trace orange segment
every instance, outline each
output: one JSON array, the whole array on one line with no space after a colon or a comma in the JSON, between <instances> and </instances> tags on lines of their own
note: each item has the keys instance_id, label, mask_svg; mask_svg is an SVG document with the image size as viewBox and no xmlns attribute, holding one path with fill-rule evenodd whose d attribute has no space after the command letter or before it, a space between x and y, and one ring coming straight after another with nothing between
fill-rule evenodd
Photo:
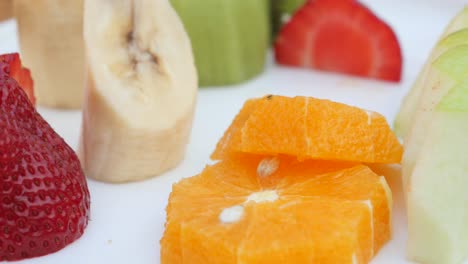
<instances>
[{"instance_id":1,"label":"orange segment","mask_svg":"<svg viewBox=\"0 0 468 264\"><path fill-rule=\"evenodd\" d=\"M285 198L273 203L262 203L250 206L255 207L250 227L244 242L240 247L239 263L254 263L263 264L276 263L280 264L287 263L320 263L324 264L347 263L353 263L353 257L360 263L367 263L371 257L369 250L372 246L372 240L370 226L370 214L368 208L361 203L339 201L319 198L298 197L294 198Z\"/></svg>"},{"instance_id":2,"label":"orange segment","mask_svg":"<svg viewBox=\"0 0 468 264\"><path fill-rule=\"evenodd\" d=\"M236 145L240 144L241 140L241 132L242 128L256 106L260 99L253 99L246 101L242 108L233 121L229 128L217 144L217 147L211 157L218 157L212 159L221 159L222 156Z\"/></svg>"},{"instance_id":3,"label":"orange segment","mask_svg":"<svg viewBox=\"0 0 468 264\"><path fill-rule=\"evenodd\" d=\"M402 147L391 130L385 118L381 115L377 113L326 100L322 100L311 98L304 98L308 103L308 112L306 117L307 131L307 136L310 140L310 145L306 158L314 158L326 160L347 160L363 162L380 163L399 163L402 155Z\"/></svg>"},{"instance_id":4,"label":"orange segment","mask_svg":"<svg viewBox=\"0 0 468 264\"><path fill-rule=\"evenodd\" d=\"M348 169L311 177L310 174L302 175L288 174L283 180L290 185L282 191L282 195L293 195L300 193L303 195L317 197L328 197L351 201L357 201L361 202L369 207L371 211L373 224L375 228L373 253L377 253L380 249L391 237L391 197L388 198L386 181L374 173L367 167L359 165ZM300 164L296 171L309 168L308 164ZM296 178L302 177L307 180L294 183Z\"/></svg>"},{"instance_id":5,"label":"orange segment","mask_svg":"<svg viewBox=\"0 0 468 264\"><path fill-rule=\"evenodd\" d=\"M255 99L248 101L223 138L211 158L218 160L228 157L233 153L240 152L271 155L282 154L295 156L301 159L337 160L372 163L400 163L403 149L382 115L347 105L326 100L302 97L269 96L261 99Z\"/></svg>"},{"instance_id":6,"label":"orange segment","mask_svg":"<svg viewBox=\"0 0 468 264\"><path fill-rule=\"evenodd\" d=\"M215 264L232 263L237 263L239 245L244 241L250 222L248 221L250 212L244 212L244 216L234 223L226 224L220 224L219 216L223 207L219 207L218 210L210 211L203 217L192 218L182 223L180 240L183 247L182 253L183 257L183 262L178 263L211 263Z\"/></svg>"},{"instance_id":7,"label":"orange segment","mask_svg":"<svg viewBox=\"0 0 468 264\"><path fill-rule=\"evenodd\" d=\"M304 226L304 222L311 218L301 215L287 213L291 207L287 201L281 199L275 202L255 203L252 202L246 206L252 213L249 220L250 224L244 240L239 246L239 261L236 263L256 263L260 264L275 263L289 263L293 259L298 263L313 263L315 256L315 243L312 239L311 229ZM295 226L291 225L291 222L296 222Z\"/></svg>"},{"instance_id":8,"label":"orange segment","mask_svg":"<svg viewBox=\"0 0 468 264\"><path fill-rule=\"evenodd\" d=\"M308 148L306 136L306 124L305 120L306 112L306 101L302 97L290 98L287 100L281 100L274 96L268 96L263 99L257 101L255 109L251 113L241 130L237 131L241 133L240 145L233 144L234 149L238 149L246 152L260 154L268 154L279 153L283 154L306 153ZM277 149L277 152L272 152L272 148ZM294 113L290 112L294 109Z\"/></svg>"},{"instance_id":9,"label":"orange segment","mask_svg":"<svg viewBox=\"0 0 468 264\"><path fill-rule=\"evenodd\" d=\"M233 205L243 202L244 197L222 197L222 193L210 193L210 189L203 185L203 181L193 181L193 186L197 186L197 188L192 188L187 185L188 188L178 188L178 186L174 186L174 190L179 189L172 193L170 197L171 202L167 208L167 217L165 227L165 235L161 241L161 259L162 263L182 263L182 247L180 243L181 235L181 225L186 219L200 218L204 218L208 216L213 215L213 211L217 211L222 207ZM194 179L199 179L199 177L194 177ZM236 196L236 192L232 195ZM188 207L185 205L191 205Z\"/></svg>"},{"instance_id":10,"label":"orange segment","mask_svg":"<svg viewBox=\"0 0 468 264\"><path fill-rule=\"evenodd\" d=\"M274 263L367 263L372 257L390 237L390 197L383 186L384 180L365 166L350 163L311 161L299 162L289 157L263 157L246 155L233 157L208 167L198 176L183 180L174 186L167 209L166 231L161 242L161 263Z\"/></svg>"}]
</instances>

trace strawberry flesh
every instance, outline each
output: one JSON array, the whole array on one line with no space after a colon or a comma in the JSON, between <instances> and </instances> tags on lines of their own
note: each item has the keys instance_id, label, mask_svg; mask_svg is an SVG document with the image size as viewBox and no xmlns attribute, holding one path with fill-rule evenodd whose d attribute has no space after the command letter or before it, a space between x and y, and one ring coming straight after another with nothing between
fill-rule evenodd
<instances>
[{"instance_id":1,"label":"strawberry flesh","mask_svg":"<svg viewBox=\"0 0 468 264\"><path fill-rule=\"evenodd\" d=\"M391 28L368 9L357 1L345 0L310 0L303 6L283 28L275 43L275 56L278 63L285 65L310 68L373 78L396 82L401 80L402 68L402 52L397 37Z\"/></svg>"},{"instance_id":2,"label":"strawberry flesh","mask_svg":"<svg viewBox=\"0 0 468 264\"><path fill-rule=\"evenodd\" d=\"M86 180L77 157L74 152L64 141L37 112L20 85L23 81L22 77L18 79L13 79L8 67L17 73L14 63L10 61L0 61L0 96L0 261L10 261L41 256L58 251L79 238L83 233L88 223L90 207L90 198Z\"/></svg>"},{"instance_id":3,"label":"strawberry flesh","mask_svg":"<svg viewBox=\"0 0 468 264\"><path fill-rule=\"evenodd\" d=\"M0 71L16 80L19 84L21 88L25 91L29 99L34 106L36 101L34 94L34 83L31 76L30 70L22 66L20 57L18 53L14 53L10 54L0 55Z\"/></svg>"}]
</instances>

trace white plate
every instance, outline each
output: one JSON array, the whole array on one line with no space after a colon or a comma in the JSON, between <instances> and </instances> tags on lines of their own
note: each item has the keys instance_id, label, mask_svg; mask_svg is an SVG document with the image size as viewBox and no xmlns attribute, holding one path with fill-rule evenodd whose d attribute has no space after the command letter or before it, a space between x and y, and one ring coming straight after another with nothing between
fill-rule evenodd
<instances>
[{"instance_id":1,"label":"white plate","mask_svg":"<svg viewBox=\"0 0 468 264\"><path fill-rule=\"evenodd\" d=\"M404 53L405 65L403 81L399 84L393 84L303 70L289 69L273 66L272 62L265 73L256 79L236 87L204 89L200 91L192 137L185 160L178 168L157 178L140 183L121 185L112 185L89 181L92 200L92 214L90 223L83 237L62 251L48 256L15 263L22 264L94 264L102 263L125 264L129 263L146 264L159 263L159 241L164 230L165 208L172 184L182 178L197 174L209 160L209 155L217 141L247 98L266 94L305 95L330 99L377 111L385 115L391 123L396 113L402 97L413 82L429 52L448 22L463 6L464 0L366 0L367 4L385 20L392 25L400 39ZM394 237L373 260L373 264L397 264L410 263L405 261L406 223L401 194L398 190L399 182L391 182L395 195L394 224ZM40 108L41 113L72 147L77 147L81 117L80 112L63 112ZM12 21L0 24L0 53L10 52L18 49L16 38L16 24Z\"/></svg>"}]
</instances>

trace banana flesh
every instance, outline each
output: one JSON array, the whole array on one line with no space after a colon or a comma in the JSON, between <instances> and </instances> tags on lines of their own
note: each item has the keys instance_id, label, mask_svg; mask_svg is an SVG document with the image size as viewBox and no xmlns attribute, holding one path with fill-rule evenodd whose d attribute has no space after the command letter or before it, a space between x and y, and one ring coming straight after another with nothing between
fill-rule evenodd
<instances>
[{"instance_id":1,"label":"banana flesh","mask_svg":"<svg viewBox=\"0 0 468 264\"><path fill-rule=\"evenodd\" d=\"M17 19L20 47L23 61L27 67L31 69L32 74L35 84L35 90L39 105L56 108L73 109L78 109L82 107L85 68L84 47L82 27L83 19L83 0L64 1L44 0L14 0L14 12Z\"/></svg>"},{"instance_id":2,"label":"banana flesh","mask_svg":"<svg viewBox=\"0 0 468 264\"><path fill-rule=\"evenodd\" d=\"M86 174L90 177L101 181L118 183L143 180L160 174L174 167L182 160L190 134L197 92L197 76L190 41L179 18L167 0L85 0L84 33L88 68L85 103L79 153Z\"/></svg>"},{"instance_id":3,"label":"banana flesh","mask_svg":"<svg viewBox=\"0 0 468 264\"><path fill-rule=\"evenodd\" d=\"M12 18L13 14L13 0L0 0L0 21L6 20Z\"/></svg>"}]
</instances>

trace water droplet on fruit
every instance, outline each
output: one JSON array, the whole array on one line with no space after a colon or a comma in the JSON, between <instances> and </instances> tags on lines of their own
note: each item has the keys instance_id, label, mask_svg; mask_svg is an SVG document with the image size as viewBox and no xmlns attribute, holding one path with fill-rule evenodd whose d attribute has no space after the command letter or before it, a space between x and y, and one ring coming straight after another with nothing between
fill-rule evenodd
<instances>
[{"instance_id":1,"label":"water droplet on fruit","mask_svg":"<svg viewBox=\"0 0 468 264\"><path fill-rule=\"evenodd\" d=\"M278 157L267 157L269 158L264 158L259 164L257 168L257 175L260 177L267 177L271 175L277 171L279 167L280 161Z\"/></svg>"},{"instance_id":2,"label":"water droplet on fruit","mask_svg":"<svg viewBox=\"0 0 468 264\"><path fill-rule=\"evenodd\" d=\"M220 213L219 218L220 222L224 224L228 224L238 222L242 217L244 213L244 207L240 205L239 205L231 207L227 208L226 208Z\"/></svg>"}]
</instances>

